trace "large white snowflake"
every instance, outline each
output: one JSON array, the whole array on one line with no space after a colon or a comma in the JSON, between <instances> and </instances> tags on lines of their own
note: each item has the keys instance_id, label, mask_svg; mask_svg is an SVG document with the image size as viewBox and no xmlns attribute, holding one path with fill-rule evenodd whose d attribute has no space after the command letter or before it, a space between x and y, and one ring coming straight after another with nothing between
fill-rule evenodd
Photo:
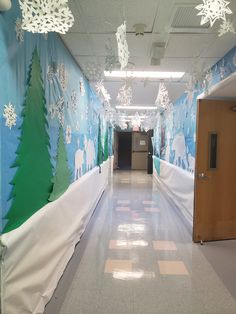
<instances>
[{"instance_id":1,"label":"large white snowflake","mask_svg":"<svg viewBox=\"0 0 236 314\"><path fill-rule=\"evenodd\" d=\"M121 67L121 69L123 69L127 66L129 58L129 53L128 46L126 38L126 23L124 20L124 23L120 25L117 29L116 36L118 48L118 54L119 60Z\"/></svg>"},{"instance_id":2,"label":"large white snowflake","mask_svg":"<svg viewBox=\"0 0 236 314\"><path fill-rule=\"evenodd\" d=\"M22 29L34 33L40 33L57 32L63 34L65 34L74 23L74 18L68 6L68 0L19 0L21 10L23 19L22 24Z\"/></svg>"},{"instance_id":3,"label":"large white snowflake","mask_svg":"<svg viewBox=\"0 0 236 314\"><path fill-rule=\"evenodd\" d=\"M111 97L106 88L104 87L103 80L102 80L98 82L97 82L95 86L96 90L98 95L101 96L104 101L105 104L109 104L111 99Z\"/></svg>"},{"instance_id":4,"label":"large white snowflake","mask_svg":"<svg viewBox=\"0 0 236 314\"><path fill-rule=\"evenodd\" d=\"M226 20L224 21L223 21L219 28L218 32L218 36L220 37L227 33L235 33L235 29L233 24L230 20Z\"/></svg>"},{"instance_id":5,"label":"large white snowflake","mask_svg":"<svg viewBox=\"0 0 236 314\"><path fill-rule=\"evenodd\" d=\"M19 18L17 18L15 24L16 39L20 42L23 42L24 40L24 30L22 28L22 20Z\"/></svg>"},{"instance_id":6,"label":"large white snowflake","mask_svg":"<svg viewBox=\"0 0 236 314\"><path fill-rule=\"evenodd\" d=\"M196 6L196 9L200 11L197 15L202 16L201 21L201 25L210 22L211 28L217 19L219 19L226 20L226 14L231 14L233 13L229 7L227 6L231 3L229 1L221 0L203 0L203 4Z\"/></svg>"},{"instance_id":7,"label":"large white snowflake","mask_svg":"<svg viewBox=\"0 0 236 314\"><path fill-rule=\"evenodd\" d=\"M133 95L132 94L132 87L126 84L124 84L120 89L117 96L117 101L118 101L120 105L126 106L130 106L131 104Z\"/></svg>"},{"instance_id":8,"label":"large white snowflake","mask_svg":"<svg viewBox=\"0 0 236 314\"><path fill-rule=\"evenodd\" d=\"M159 85L159 88L157 97L155 103L157 105L158 109L162 110L166 110L170 104L170 101L168 91L164 83L161 82Z\"/></svg>"},{"instance_id":9,"label":"large white snowflake","mask_svg":"<svg viewBox=\"0 0 236 314\"><path fill-rule=\"evenodd\" d=\"M15 112L15 108L9 101L9 104L4 106L3 116L5 119L6 120L5 124L8 128L12 129L11 128L16 125L17 118L17 114Z\"/></svg>"}]
</instances>

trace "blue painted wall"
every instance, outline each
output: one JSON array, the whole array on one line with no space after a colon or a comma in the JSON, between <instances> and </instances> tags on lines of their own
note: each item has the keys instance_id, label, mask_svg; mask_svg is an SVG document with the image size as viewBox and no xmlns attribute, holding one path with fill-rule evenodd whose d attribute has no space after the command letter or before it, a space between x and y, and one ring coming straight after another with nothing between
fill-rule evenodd
<instances>
[{"instance_id":1,"label":"blue painted wall","mask_svg":"<svg viewBox=\"0 0 236 314\"><path fill-rule=\"evenodd\" d=\"M10 168L16 157L15 153L19 143L20 132L19 128L22 122L21 116L22 108L27 87L28 74L33 51L36 46L39 53L41 63L43 80L48 111L47 118L49 125L48 133L49 133L51 145L51 155L52 163L55 164L55 158L59 124L58 115L52 109L59 98L63 98L64 106L62 113L64 121L63 126L65 134L65 138L68 138L67 149L69 166L72 174L71 179L72 183L74 179L74 172L75 154L77 150L85 150L82 168L82 174L86 173L91 167L91 159L93 163L92 167L96 166L97 156L98 118L102 104L93 91L74 59L66 48L58 35L51 33L46 40L43 35L24 32L24 41L21 43L17 41L15 30L15 20L22 15L16 2L10 11L0 14L0 120L1 152L0 156L1 170L1 198L0 203L1 209L0 218L1 224L0 229L1 231L5 223L3 219L9 209L11 201L8 200L12 188L9 183L13 178L17 168ZM5 124L5 120L3 116L4 106L10 102L14 105L18 117L17 124L10 130ZM106 122L102 116L102 137L104 138ZM66 79L64 85L60 71L64 66ZM48 76L48 71L53 66L54 72L50 80ZM71 141L70 138L70 132L66 131L71 128Z\"/></svg>"},{"instance_id":2,"label":"blue painted wall","mask_svg":"<svg viewBox=\"0 0 236 314\"><path fill-rule=\"evenodd\" d=\"M196 130L196 120L197 100L197 96L227 77L236 71L236 46L231 51L226 54L222 59L213 66L209 72L208 81L204 86L195 86L194 92L189 94L184 94L174 102L169 111L167 111L160 116L154 131L154 155L159 158L177 166L187 171L192 173L194 172L195 158ZM160 166L158 162L157 172L160 173Z\"/></svg>"}]
</instances>

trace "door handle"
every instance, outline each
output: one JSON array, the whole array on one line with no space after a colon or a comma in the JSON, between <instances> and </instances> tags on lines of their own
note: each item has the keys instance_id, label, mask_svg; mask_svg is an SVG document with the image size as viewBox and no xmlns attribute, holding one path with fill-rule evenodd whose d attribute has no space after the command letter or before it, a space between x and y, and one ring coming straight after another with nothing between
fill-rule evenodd
<instances>
[{"instance_id":1,"label":"door handle","mask_svg":"<svg viewBox=\"0 0 236 314\"><path fill-rule=\"evenodd\" d=\"M200 179L210 179L210 177L206 175L206 174L202 172L203 173L198 173L197 177Z\"/></svg>"}]
</instances>

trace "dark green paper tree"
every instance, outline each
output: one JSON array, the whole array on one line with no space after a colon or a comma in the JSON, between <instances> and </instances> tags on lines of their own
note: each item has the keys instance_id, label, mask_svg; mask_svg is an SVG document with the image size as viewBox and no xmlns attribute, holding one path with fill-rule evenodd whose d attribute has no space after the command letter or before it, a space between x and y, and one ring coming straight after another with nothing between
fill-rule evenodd
<instances>
[{"instance_id":1,"label":"dark green paper tree","mask_svg":"<svg viewBox=\"0 0 236 314\"><path fill-rule=\"evenodd\" d=\"M21 128L20 143L16 152L17 157L15 163L11 166L18 168L11 183L13 186L11 194L9 199L13 199L10 209L5 218L8 220L3 232L7 232L16 228L22 224L38 210L48 203L48 198L52 188L52 166L49 151L50 146L49 137L47 131L48 124L46 118L47 111L45 106L46 100L45 100L43 84L41 76L41 70L40 61L36 48L32 57L32 62L29 73L28 86L26 93L24 107L22 112L23 122Z\"/></svg>"},{"instance_id":2,"label":"dark green paper tree","mask_svg":"<svg viewBox=\"0 0 236 314\"><path fill-rule=\"evenodd\" d=\"M71 174L70 170L68 166L67 154L65 146L63 131L63 127L60 127L59 132L58 143L57 152L56 163L55 174L52 180L53 185L53 189L51 194L49 198L49 201L53 201L60 197L67 189L69 187L70 183L70 178Z\"/></svg>"},{"instance_id":3,"label":"dark green paper tree","mask_svg":"<svg viewBox=\"0 0 236 314\"><path fill-rule=\"evenodd\" d=\"M104 161L106 161L108 159L109 155L108 149L109 151L108 138L109 134L108 133L108 127L106 127L105 137L104 146Z\"/></svg>"},{"instance_id":4,"label":"dark green paper tree","mask_svg":"<svg viewBox=\"0 0 236 314\"><path fill-rule=\"evenodd\" d=\"M103 160L103 151L102 144L101 129L101 123L100 118L99 116L98 131L98 149L97 162L97 166L100 166L102 164Z\"/></svg>"}]
</instances>

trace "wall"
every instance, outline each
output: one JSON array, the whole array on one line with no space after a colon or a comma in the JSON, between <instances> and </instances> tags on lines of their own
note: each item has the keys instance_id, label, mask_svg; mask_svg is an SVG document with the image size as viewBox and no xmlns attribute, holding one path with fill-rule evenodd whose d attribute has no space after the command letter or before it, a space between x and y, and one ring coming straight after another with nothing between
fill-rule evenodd
<instances>
[{"instance_id":1,"label":"wall","mask_svg":"<svg viewBox=\"0 0 236 314\"><path fill-rule=\"evenodd\" d=\"M207 93L210 88L226 78L236 71L236 46L209 70L202 84L196 83L191 90L185 93L171 105L169 110L160 115L154 133L154 154L156 157L153 161L161 183L171 190L169 194L172 199L178 198L183 200L178 203L178 207L183 206L192 216L193 210L193 193L188 193L184 201L183 196L178 193L185 190L185 186L189 185L193 187L195 164L196 127L197 96L203 92ZM173 172L173 179L181 176L182 179L171 183L166 181L165 174L167 168Z\"/></svg>"},{"instance_id":2,"label":"wall","mask_svg":"<svg viewBox=\"0 0 236 314\"><path fill-rule=\"evenodd\" d=\"M1 220L0 232L8 221L4 218L9 213L13 200L11 193L13 189L12 182L16 174L18 167L13 167L17 157L17 151L21 143L23 117L28 87L33 52L36 47L39 56L42 73L41 74L46 101L45 108L46 115L45 128L49 141L48 147L52 166L51 173L55 176L57 157L59 127L62 126L70 176L69 183L74 181L97 165L98 138L98 127L102 104L94 93L86 79L57 34L50 33L47 39L42 35L23 32L23 42L16 39L15 24L16 20L21 14L18 7L15 3L10 11L0 14L0 84L1 88L0 101L1 157L1 197L0 201L1 211ZM5 106L10 103L13 105L17 116L16 124L11 129L5 125L7 120L3 117ZM101 143L104 151L107 124L101 115ZM36 165L29 165L28 173L32 172L36 169ZM109 148L112 144L111 130L109 131ZM75 154L83 156L76 161ZM108 154L112 154L110 147Z\"/></svg>"}]
</instances>

